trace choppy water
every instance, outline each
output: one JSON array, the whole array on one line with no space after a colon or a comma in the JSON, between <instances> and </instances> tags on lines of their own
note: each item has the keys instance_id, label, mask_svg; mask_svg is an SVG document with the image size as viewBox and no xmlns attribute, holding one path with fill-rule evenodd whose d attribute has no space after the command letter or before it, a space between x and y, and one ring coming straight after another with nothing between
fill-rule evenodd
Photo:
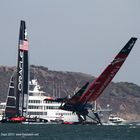
<instances>
[{"instance_id":1,"label":"choppy water","mask_svg":"<svg viewBox=\"0 0 140 140\"><path fill-rule=\"evenodd\" d=\"M71 125L51 124L0 124L0 140L22 140L26 139L27 140L140 140L140 125L122 125L114 126L104 125L100 126L90 125Z\"/></svg>"}]
</instances>

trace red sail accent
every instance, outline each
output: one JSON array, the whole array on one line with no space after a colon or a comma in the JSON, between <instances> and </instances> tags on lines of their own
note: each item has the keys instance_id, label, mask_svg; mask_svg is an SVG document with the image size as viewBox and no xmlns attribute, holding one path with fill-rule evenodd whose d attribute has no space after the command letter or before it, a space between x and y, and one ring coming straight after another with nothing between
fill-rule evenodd
<instances>
[{"instance_id":1,"label":"red sail accent","mask_svg":"<svg viewBox=\"0 0 140 140\"><path fill-rule=\"evenodd\" d=\"M103 91L108 85L114 77L119 70L122 65L126 59L134 45L137 39L138 38L131 38L128 42L119 53L115 58L106 68L98 78L94 81L93 81L85 93L83 94L78 102L82 103L86 103L89 102L94 101L100 96Z\"/></svg>"}]
</instances>

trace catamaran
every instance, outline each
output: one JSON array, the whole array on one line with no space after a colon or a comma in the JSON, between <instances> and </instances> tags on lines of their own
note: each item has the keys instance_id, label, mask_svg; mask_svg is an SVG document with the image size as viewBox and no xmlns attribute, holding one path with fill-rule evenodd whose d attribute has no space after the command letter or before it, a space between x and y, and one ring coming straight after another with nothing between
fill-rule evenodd
<instances>
[{"instance_id":1,"label":"catamaran","mask_svg":"<svg viewBox=\"0 0 140 140\"><path fill-rule=\"evenodd\" d=\"M102 94L104 90L109 84L115 76L120 69L123 64L127 58L131 51L137 39L136 37L132 37L121 50L116 56L113 60L97 78L91 82L91 84L79 92L78 91L75 95L68 99L64 98L59 99L59 98L54 100L56 101L60 101L62 104L61 109L63 110L75 112L77 115L80 123L85 123L87 118L88 117L92 119L92 118L93 117L89 115L89 111L91 107L92 108L91 104ZM93 113L96 119L93 118L94 119L96 124L102 124L102 123L98 114L95 110L95 113L93 110Z\"/></svg>"}]
</instances>

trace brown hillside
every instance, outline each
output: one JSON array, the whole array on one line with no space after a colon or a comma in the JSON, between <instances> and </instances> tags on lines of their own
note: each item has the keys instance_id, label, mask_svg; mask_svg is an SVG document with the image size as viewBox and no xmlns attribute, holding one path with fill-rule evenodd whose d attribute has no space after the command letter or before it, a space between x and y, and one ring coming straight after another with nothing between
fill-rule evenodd
<instances>
[{"instance_id":1,"label":"brown hillside","mask_svg":"<svg viewBox=\"0 0 140 140\"><path fill-rule=\"evenodd\" d=\"M140 103L140 88L139 86L132 83L122 82L118 83L114 83L112 82L107 88L104 92L99 98L97 102L103 108L104 108L109 104L111 109L113 110L113 113L118 114L124 118L125 119L136 120L134 119L140 120L140 107L139 109ZM33 66L32 64L30 71L30 77L31 79L36 78L41 86L42 90L46 91L46 95L61 97L64 97L68 95L73 95L76 88L76 87L80 87L86 83L87 81L91 82L94 78L93 76L86 74L74 72L70 72L54 71L48 70L48 68L41 66ZM0 101L5 101L6 99L9 81L12 74L15 70L17 68L13 67L9 67L1 66L0 69Z\"/></svg>"}]
</instances>

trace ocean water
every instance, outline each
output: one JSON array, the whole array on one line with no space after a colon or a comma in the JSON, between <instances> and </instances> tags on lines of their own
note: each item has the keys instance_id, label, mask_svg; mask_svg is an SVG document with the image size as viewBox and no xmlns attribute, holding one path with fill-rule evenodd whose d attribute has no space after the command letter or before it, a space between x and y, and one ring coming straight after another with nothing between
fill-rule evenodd
<instances>
[{"instance_id":1,"label":"ocean water","mask_svg":"<svg viewBox=\"0 0 140 140\"><path fill-rule=\"evenodd\" d=\"M53 124L0 124L0 140L140 140L140 125L101 125L98 126L94 125L71 125Z\"/></svg>"}]
</instances>

